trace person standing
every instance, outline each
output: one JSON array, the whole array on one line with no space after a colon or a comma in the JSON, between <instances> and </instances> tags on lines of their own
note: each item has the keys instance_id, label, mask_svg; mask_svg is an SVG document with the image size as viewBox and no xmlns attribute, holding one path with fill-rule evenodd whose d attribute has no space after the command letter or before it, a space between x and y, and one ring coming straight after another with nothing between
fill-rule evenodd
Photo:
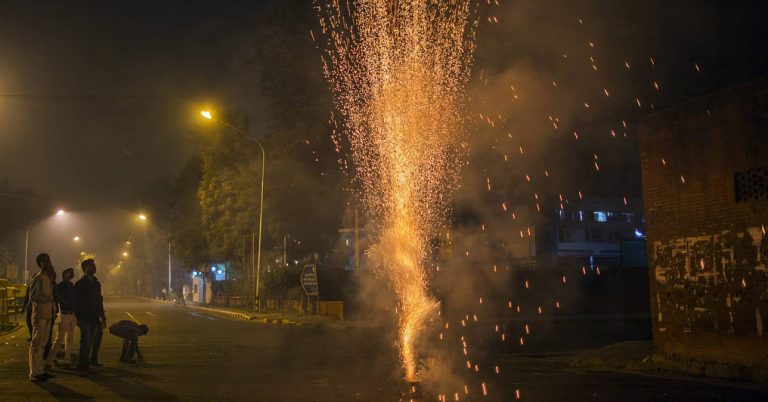
<instances>
[{"instance_id":1,"label":"person standing","mask_svg":"<svg viewBox=\"0 0 768 402\"><path fill-rule=\"evenodd\" d=\"M22 310L25 315L25 320L29 335L26 342L30 342L32 338L32 310L29 306L29 300L30 286L27 286L26 289L23 304Z\"/></svg>"},{"instance_id":2,"label":"person standing","mask_svg":"<svg viewBox=\"0 0 768 402\"><path fill-rule=\"evenodd\" d=\"M49 337L51 322L56 313L55 309L53 279L55 271L48 254L42 253L36 257L36 262L41 271L33 277L30 285L29 306L31 310L32 326L32 334L29 351L29 380L34 381L45 381L56 376L44 371L45 362L43 358L44 349Z\"/></svg>"},{"instance_id":3,"label":"person standing","mask_svg":"<svg viewBox=\"0 0 768 402\"><path fill-rule=\"evenodd\" d=\"M54 291L54 314L50 322L48 340L44 348L43 355L43 361L48 362L49 355L53 345L53 331L56 321L58 314L58 299L56 279L56 273L53 269L49 274ZM50 365L46 363L44 370L47 371L51 369Z\"/></svg>"},{"instance_id":4,"label":"person standing","mask_svg":"<svg viewBox=\"0 0 768 402\"><path fill-rule=\"evenodd\" d=\"M94 275L94 279L99 286L99 290L100 300L99 304L100 318L101 325L97 325L93 343L91 355L90 360L90 365L98 367L104 366L99 362L98 356L103 336L103 331L106 327L106 321L105 312L103 306L103 297L101 294L101 286L99 281Z\"/></svg>"},{"instance_id":5,"label":"person standing","mask_svg":"<svg viewBox=\"0 0 768 402\"><path fill-rule=\"evenodd\" d=\"M75 314L80 332L80 344L78 360L78 368L83 376L94 373L89 367L93 361L98 364L93 352L98 353L96 342L100 342L97 337L107 323L103 306L103 299L101 293L101 285L95 277L96 265L93 259L85 259L81 264L84 275L74 286L75 302Z\"/></svg>"},{"instance_id":6,"label":"person standing","mask_svg":"<svg viewBox=\"0 0 768 402\"><path fill-rule=\"evenodd\" d=\"M69 367L71 364L71 352L73 348L76 319L74 313L74 286L71 281L74 276L74 268L67 268L62 273L62 280L56 287L56 293L58 297L59 308L61 317L57 334L54 341L46 362L46 367L53 362L59 365L56 359L56 355L61 345L64 344L64 366Z\"/></svg>"}]
</instances>

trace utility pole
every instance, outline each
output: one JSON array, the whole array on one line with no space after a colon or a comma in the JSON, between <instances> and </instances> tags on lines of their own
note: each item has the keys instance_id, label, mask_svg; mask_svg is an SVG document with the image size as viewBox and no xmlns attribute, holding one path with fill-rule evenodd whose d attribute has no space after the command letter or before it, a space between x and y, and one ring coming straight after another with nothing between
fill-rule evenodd
<instances>
[{"instance_id":1,"label":"utility pole","mask_svg":"<svg viewBox=\"0 0 768 402\"><path fill-rule=\"evenodd\" d=\"M337 231L340 233L354 233L354 247L355 265L354 270L360 270L360 254L359 239L359 235L362 230L359 225L359 212L357 207L355 207L354 216L354 228L342 228Z\"/></svg>"},{"instance_id":2,"label":"utility pole","mask_svg":"<svg viewBox=\"0 0 768 402\"><path fill-rule=\"evenodd\" d=\"M260 311L259 288L259 278L257 274L255 259L256 259L255 246L255 233L252 232L252 279L253 277L252 284L253 286L252 293L254 296L254 308L256 311Z\"/></svg>"}]
</instances>

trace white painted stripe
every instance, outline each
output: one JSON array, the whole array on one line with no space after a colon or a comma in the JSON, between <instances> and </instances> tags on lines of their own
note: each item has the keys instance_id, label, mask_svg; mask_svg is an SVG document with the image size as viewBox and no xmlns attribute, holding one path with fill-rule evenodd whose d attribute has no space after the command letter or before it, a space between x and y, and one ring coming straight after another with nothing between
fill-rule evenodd
<instances>
[{"instance_id":1,"label":"white painted stripe","mask_svg":"<svg viewBox=\"0 0 768 402\"><path fill-rule=\"evenodd\" d=\"M190 314L199 317L206 318L211 320L215 320L216 319L208 316L207 316L191 312L187 312Z\"/></svg>"},{"instance_id":2,"label":"white painted stripe","mask_svg":"<svg viewBox=\"0 0 768 402\"><path fill-rule=\"evenodd\" d=\"M141 323L129 312L125 312L132 320L138 323Z\"/></svg>"},{"instance_id":3,"label":"white painted stripe","mask_svg":"<svg viewBox=\"0 0 768 402\"><path fill-rule=\"evenodd\" d=\"M144 312L147 314L154 317L156 317L158 316L152 313L147 311L148 312Z\"/></svg>"}]
</instances>

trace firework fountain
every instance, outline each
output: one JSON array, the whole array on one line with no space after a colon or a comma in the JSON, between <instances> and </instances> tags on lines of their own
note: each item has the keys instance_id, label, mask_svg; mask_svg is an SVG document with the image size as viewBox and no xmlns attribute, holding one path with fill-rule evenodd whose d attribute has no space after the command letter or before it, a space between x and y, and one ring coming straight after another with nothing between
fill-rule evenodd
<instances>
[{"instance_id":1,"label":"firework fountain","mask_svg":"<svg viewBox=\"0 0 768 402\"><path fill-rule=\"evenodd\" d=\"M415 383L419 379L415 347L427 318L436 312L438 304L429 294L427 287L429 242L445 224L451 192L455 188L463 154L463 94L473 56L475 26L473 2L466 0L362 0L353 2L318 3L322 28L329 41L323 61L326 75L332 87L355 169L355 181L361 191L361 198L374 227L374 245L368 254L369 262L389 284L397 296L398 326L401 359L407 381Z\"/></svg>"}]
</instances>

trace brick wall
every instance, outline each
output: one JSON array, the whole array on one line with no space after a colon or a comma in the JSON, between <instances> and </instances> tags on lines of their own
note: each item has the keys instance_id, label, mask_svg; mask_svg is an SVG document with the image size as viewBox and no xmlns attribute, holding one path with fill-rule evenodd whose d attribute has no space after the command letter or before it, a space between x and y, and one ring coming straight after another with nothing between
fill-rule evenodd
<instances>
[{"instance_id":1,"label":"brick wall","mask_svg":"<svg viewBox=\"0 0 768 402\"><path fill-rule=\"evenodd\" d=\"M768 222L768 201L756 193L756 199L737 203L734 185L734 174L752 169L768 168L768 80L759 80L723 91L647 117L638 126L640 146L655 346L663 353L688 358L749 367L766 367L768 359L768 300L766 273L768 258L768 240L765 233ZM762 179L764 192L766 179Z\"/></svg>"}]
</instances>

